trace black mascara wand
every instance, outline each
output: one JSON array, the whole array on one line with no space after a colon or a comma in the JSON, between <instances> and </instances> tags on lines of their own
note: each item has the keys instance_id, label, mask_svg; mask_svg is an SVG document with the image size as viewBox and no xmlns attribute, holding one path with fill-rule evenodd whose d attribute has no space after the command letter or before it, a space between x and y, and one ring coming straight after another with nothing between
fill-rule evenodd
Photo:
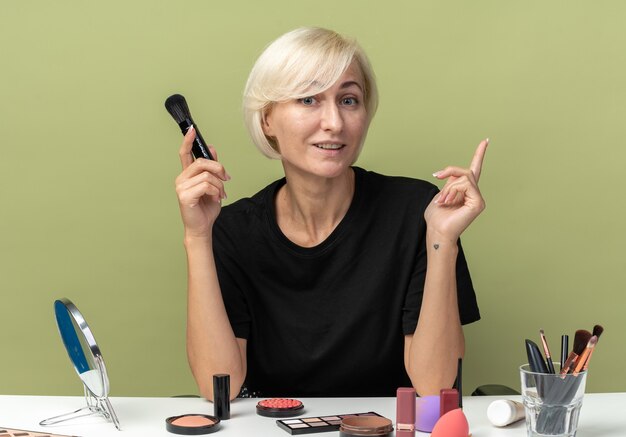
<instances>
[{"instance_id":1,"label":"black mascara wand","mask_svg":"<svg viewBox=\"0 0 626 437\"><path fill-rule=\"evenodd\" d=\"M194 126L196 133L192 148L192 154L195 159L202 158L213 160L213 158L209 151L203 138L197 126L192 119L187 103L184 97L179 94L174 94L166 99L165 106L167 110L177 123L179 126L183 135L187 133L190 127Z\"/></svg>"}]
</instances>

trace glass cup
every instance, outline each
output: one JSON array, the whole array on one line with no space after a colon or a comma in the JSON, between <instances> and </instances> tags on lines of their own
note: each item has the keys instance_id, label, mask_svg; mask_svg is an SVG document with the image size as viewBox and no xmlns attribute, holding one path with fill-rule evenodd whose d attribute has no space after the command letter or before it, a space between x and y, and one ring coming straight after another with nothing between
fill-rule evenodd
<instances>
[{"instance_id":1,"label":"glass cup","mask_svg":"<svg viewBox=\"0 0 626 437\"><path fill-rule=\"evenodd\" d=\"M547 374L532 372L528 364L520 367L522 395L526 416L527 433L528 437L540 437L549 436L572 437L576 435L580 410L582 405L587 375L586 371L581 372L577 375L569 374L564 375L554 374Z\"/></svg>"}]
</instances>

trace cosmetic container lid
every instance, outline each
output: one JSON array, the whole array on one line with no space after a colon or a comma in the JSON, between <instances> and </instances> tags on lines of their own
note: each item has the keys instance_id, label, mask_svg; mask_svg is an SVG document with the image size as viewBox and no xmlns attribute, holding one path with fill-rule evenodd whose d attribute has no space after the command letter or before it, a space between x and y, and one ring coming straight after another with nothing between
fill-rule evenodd
<instances>
[{"instance_id":1,"label":"cosmetic container lid","mask_svg":"<svg viewBox=\"0 0 626 437\"><path fill-rule=\"evenodd\" d=\"M216 390L220 392L230 391L229 390L230 378L230 374L214 374L213 377L214 391Z\"/></svg>"},{"instance_id":2,"label":"cosmetic container lid","mask_svg":"<svg viewBox=\"0 0 626 437\"><path fill-rule=\"evenodd\" d=\"M392 421L384 417L372 416L349 416L342 419L340 427L340 437L365 436L386 436L393 431Z\"/></svg>"},{"instance_id":3,"label":"cosmetic container lid","mask_svg":"<svg viewBox=\"0 0 626 437\"><path fill-rule=\"evenodd\" d=\"M487 417L494 426L503 427L523 418L524 418L524 414L523 405L509 400L496 400L490 404L487 410Z\"/></svg>"},{"instance_id":4,"label":"cosmetic container lid","mask_svg":"<svg viewBox=\"0 0 626 437\"><path fill-rule=\"evenodd\" d=\"M414 424L415 420L415 415L416 393L414 389L402 387L397 389L397 403L396 420L397 424Z\"/></svg>"},{"instance_id":5,"label":"cosmetic container lid","mask_svg":"<svg viewBox=\"0 0 626 437\"><path fill-rule=\"evenodd\" d=\"M440 416L442 416L448 412L458 408L460 408L459 396L459 392L455 389L440 389Z\"/></svg>"},{"instance_id":6,"label":"cosmetic container lid","mask_svg":"<svg viewBox=\"0 0 626 437\"><path fill-rule=\"evenodd\" d=\"M182 435L202 435L212 433L218 431L220 427L220 421L217 417L201 414L184 414L186 415L173 416L166 419L166 430L171 433Z\"/></svg>"},{"instance_id":7,"label":"cosmetic container lid","mask_svg":"<svg viewBox=\"0 0 626 437\"><path fill-rule=\"evenodd\" d=\"M228 420L230 417L230 375L226 374L215 374L213 377L213 392L214 396L213 400L214 406L214 415L221 420Z\"/></svg>"}]
</instances>

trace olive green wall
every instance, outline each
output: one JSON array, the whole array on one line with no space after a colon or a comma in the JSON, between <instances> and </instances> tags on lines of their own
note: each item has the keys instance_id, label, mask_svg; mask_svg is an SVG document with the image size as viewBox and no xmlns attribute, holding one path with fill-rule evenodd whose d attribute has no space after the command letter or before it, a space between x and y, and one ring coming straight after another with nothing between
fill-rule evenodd
<instances>
[{"instance_id":1,"label":"olive green wall","mask_svg":"<svg viewBox=\"0 0 626 437\"><path fill-rule=\"evenodd\" d=\"M283 32L304 25L326 26L358 38L370 56L379 80L381 103L358 165L381 172L431 179L431 173L448 164L467 165L480 138L491 137L481 185L489 207L463 238L484 319L466 329L465 389L493 381L519 387L516 367L525 360L523 339L537 339L539 327L545 329L555 353L560 335L601 323L607 328L592 362L589 391L626 391L626 378L617 377L626 359L624 309L624 192L626 72L626 4L620 1L314 1L3 1L0 12L0 290L2 298L0 317L0 394L81 394L81 388L58 337L52 313L52 300L64 296L73 300L86 316L104 353L115 395L157 396L197 392L187 365L185 351L185 261L173 181L179 170L177 151L182 136L162 105L165 98L176 91L186 95L203 135L214 144L233 178L227 187L230 202L251 194L281 174L280 164L261 157L252 146L241 122L240 97L250 67L265 45Z\"/></svg>"}]
</instances>

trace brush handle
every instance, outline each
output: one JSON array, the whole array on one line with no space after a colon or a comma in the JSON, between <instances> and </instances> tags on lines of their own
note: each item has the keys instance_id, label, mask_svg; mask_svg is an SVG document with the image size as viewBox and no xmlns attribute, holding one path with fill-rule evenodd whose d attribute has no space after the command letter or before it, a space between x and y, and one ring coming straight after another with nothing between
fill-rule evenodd
<instances>
[{"instance_id":1,"label":"brush handle","mask_svg":"<svg viewBox=\"0 0 626 437\"><path fill-rule=\"evenodd\" d=\"M553 374L555 374L555 370L553 365L552 360L550 356L548 356L547 358L546 356L546 361L548 372L548 373Z\"/></svg>"},{"instance_id":2,"label":"brush handle","mask_svg":"<svg viewBox=\"0 0 626 437\"><path fill-rule=\"evenodd\" d=\"M572 367L572 366L578 358L578 355L573 351L572 351L567 358L564 363L561 370L560 374L562 375L566 375Z\"/></svg>"},{"instance_id":3,"label":"brush handle","mask_svg":"<svg viewBox=\"0 0 626 437\"><path fill-rule=\"evenodd\" d=\"M546 364L546 362L543 358L543 356L537 344L527 338L525 341L528 361L531 369L533 372L546 374L549 373Z\"/></svg>"},{"instance_id":4,"label":"brush handle","mask_svg":"<svg viewBox=\"0 0 626 437\"><path fill-rule=\"evenodd\" d=\"M587 371L588 370L589 362L592 356L593 352L595 349L595 348L590 351L588 356L586 360L582 370L585 371Z\"/></svg>"},{"instance_id":5,"label":"brush handle","mask_svg":"<svg viewBox=\"0 0 626 437\"><path fill-rule=\"evenodd\" d=\"M561 366L560 370L562 370L564 366L566 359L567 361L568 354L569 344L568 346L569 340L569 336L567 335L562 335L561 338L561 355L560 360Z\"/></svg>"},{"instance_id":6,"label":"brush handle","mask_svg":"<svg viewBox=\"0 0 626 437\"><path fill-rule=\"evenodd\" d=\"M194 123L192 119L187 118L178 124L180 128L183 135L186 135L190 127L193 126L196 132L196 135L193 143L191 152L195 159L202 158L213 160L215 160L210 153L206 144L198 128Z\"/></svg>"}]
</instances>

